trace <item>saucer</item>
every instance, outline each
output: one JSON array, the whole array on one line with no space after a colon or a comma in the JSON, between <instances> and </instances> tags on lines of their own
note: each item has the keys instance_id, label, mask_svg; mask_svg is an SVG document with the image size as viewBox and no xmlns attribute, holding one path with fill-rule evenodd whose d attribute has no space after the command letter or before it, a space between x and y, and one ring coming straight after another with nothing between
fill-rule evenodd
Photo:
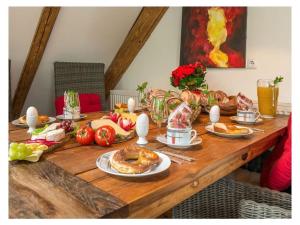
<instances>
[{"instance_id":1,"label":"saucer","mask_svg":"<svg viewBox=\"0 0 300 225\"><path fill-rule=\"evenodd\" d=\"M198 145L202 143L202 139L199 137L196 138L192 143L184 145L172 144L167 143L167 140L166 135L160 135L156 137L156 140L160 142L161 143L165 144L172 148L181 149L186 149L193 146Z\"/></svg>"},{"instance_id":2,"label":"saucer","mask_svg":"<svg viewBox=\"0 0 300 225\"><path fill-rule=\"evenodd\" d=\"M61 115L56 116L57 119L62 120L71 120L78 121L87 117L88 116L84 114L80 114L80 118L76 119L69 119L65 118L63 114Z\"/></svg>"},{"instance_id":3,"label":"saucer","mask_svg":"<svg viewBox=\"0 0 300 225\"><path fill-rule=\"evenodd\" d=\"M231 116L230 118L231 120L240 124L249 125L258 124L262 122L263 122L263 119L261 118L259 118L255 121L253 122L245 121L238 118L240 117L236 116Z\"/></svg>"}]
</instances>

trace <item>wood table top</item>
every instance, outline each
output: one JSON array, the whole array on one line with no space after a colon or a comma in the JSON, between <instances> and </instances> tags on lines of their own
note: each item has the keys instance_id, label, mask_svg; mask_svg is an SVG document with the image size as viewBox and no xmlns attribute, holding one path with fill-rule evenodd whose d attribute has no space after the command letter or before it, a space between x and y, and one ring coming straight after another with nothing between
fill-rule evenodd
<instances>
[{"instance_id":1,"label":"wood table top","mask_svg":"<svg viewBox=\"0 0 300 225\"><path fill-rule=\"evenodd\" d=\"M275 144L286 130L288 116L278 116L274 119L265 120L260 124L251 126L262 129L265 132L255 132L251 137L235 139L223 138L206 132L205 127L209 120L207 114L201 114L193 126L201 137L203 141L201 145L184 150L172 149L156 141L155 136L165 133L166 128L159 129L151 122L148 136L149 146L158 149L177 153L195 158L195 161L181 164L172 163L167 171L151 177L137 178L122 178L104 173L96 167L96 159L102 154L113 150L122 148L127 145L135 144L137 138L105 148L96 145L86 146L81 146L72 139L67 143L53 152L44 154L39 162L35 163L20 162L16 163L10 163L9 208L9 214L11 218L79 218L122 217L149 218L158 216L181 202L259 155ZM9 141L24 141L29 138L25 129L14 129L13 125L9 125ZM84 124L94 119L100 118L104 113L89 113L87 118L79 123ZM230 122L230 118L222 115L221 122Z\"/></svg>"}]
</instances>

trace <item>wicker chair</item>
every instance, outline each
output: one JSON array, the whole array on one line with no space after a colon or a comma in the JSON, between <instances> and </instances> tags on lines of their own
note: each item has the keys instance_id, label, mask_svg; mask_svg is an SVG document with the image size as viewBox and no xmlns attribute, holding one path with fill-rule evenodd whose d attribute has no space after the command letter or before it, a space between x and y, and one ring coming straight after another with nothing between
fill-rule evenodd
<instances>
[{"instance_id":1,"label":"wicker chair","mask_svg":"<svg viewBox=\"0 0 300 225\"><path fill-rule=\"evenodd\" d=\"M55 96L57 97L63 95L65 90L71 89L76 91L80 93L93 93L98 94L101 98L102 109L107 109L107 106L105 98L104 66L106 66L102 63L86 63L64 62L54 62L55 82Z\"/></svg>"},{"instance_id":2,"label":"wicker chair","mask_svg":"<svg viewBox=\"0 0 300 225\"><path fill-rule=\"evenodd\" d=\"M240 205L239 217L245 219L249 218L250 219L259 219L270 218L274 219L285 218L291 218L291 210L284 209L280 207L267 205L268 204L259 203L249 200L241 200Z\"/></svg>"},{"instance_id":3,"label":"wicker chair","mask_svg":"<svg viewBox=\"0 0 300 225\"><path fill-rule=\"evenodd\" d=\"M264 216L270 216L270 218L278 218L278 215L286 218L290 218L290 214L291 206L291 195L289 194L271 190L266 188L262 188L258 186L251 185L246 183L238 182L230 178L226 177L207 187L207 188L191 197L173 208L173 218L255 218L261 218ZM266 208L270 212L258 211L258 209L262 209L262 207ZM254 207L253 202L260 204ZM241 201L244 200L251 200L251 202L247 201ZM251 209L255 209L252 213Z\"/></svg>"}]
</instances>

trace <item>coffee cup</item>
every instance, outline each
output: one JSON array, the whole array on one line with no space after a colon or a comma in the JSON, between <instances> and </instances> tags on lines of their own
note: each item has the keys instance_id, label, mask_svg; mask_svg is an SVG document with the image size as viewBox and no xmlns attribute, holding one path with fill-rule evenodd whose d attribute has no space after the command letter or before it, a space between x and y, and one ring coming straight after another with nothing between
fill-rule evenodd
<instances>
[{"instance_id":1,"label":"coffee cup","mask_svg":"<svg viewBox=\"0 0 300 225\"><path fill-rule=\"evenodd\" d=\"M168 126L167 131L167 142L168 144L177 145L186 145L190 144L194 141L197 136L197 131L191 128L192 127L184 128L169 128Z\"/></svg>"},{"instance_id":2,"label":"coffee cup","mask_svg":"<svg viewBox=\"0 0 300 225\"><path fill-rule=\"evenodd\" d=\"M246 111L238 110L237 112L237 116L239 120L247 122L255 122L259 119L260 115L261 114L257 111Z\"/></svg>"}]
</instances>

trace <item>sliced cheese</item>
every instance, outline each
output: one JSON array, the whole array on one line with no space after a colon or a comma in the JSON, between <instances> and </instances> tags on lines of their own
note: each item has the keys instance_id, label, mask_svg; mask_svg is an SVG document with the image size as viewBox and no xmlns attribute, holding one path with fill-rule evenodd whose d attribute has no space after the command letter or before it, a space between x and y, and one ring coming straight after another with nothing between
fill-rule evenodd
<instances>
[{"instance_id":1,"label":"sliced cheese","mask_svg":"<svg viewBox=\"0 0 300 225\"><path fill-rule=\"evenodd\" d=\"M130 132L128 132L123 129L118 125L111 120L109 119L99 119L97 120L93 120L91 123L91 127L95 130L102 126L107 125L111 126L116 132L116 134L123 135L121 136L126 136L130 135Z\"/></svg>"},{"instance_id":2,"label":"sliced cheese","mask_svg":"<svg viewBox=\"0 0 300 225\"><path fill-rule=\"evenodd\" d=\"M46 139L46 133L42 133L37 135L32 135L31 140L42 139Z\"/></svg>"},{"instance_id":3,"label":"sliced cheese","mask_svg":"<svg viewBox=\"0 0 300 225\"><path fill-rule=\"evenodd\" d=\"M49 141L55 141L57 142L61 140L65 137L65 130L61 128L56 130L50 131L46 134L46 140Z\"/></svg>"}]
</instances>

